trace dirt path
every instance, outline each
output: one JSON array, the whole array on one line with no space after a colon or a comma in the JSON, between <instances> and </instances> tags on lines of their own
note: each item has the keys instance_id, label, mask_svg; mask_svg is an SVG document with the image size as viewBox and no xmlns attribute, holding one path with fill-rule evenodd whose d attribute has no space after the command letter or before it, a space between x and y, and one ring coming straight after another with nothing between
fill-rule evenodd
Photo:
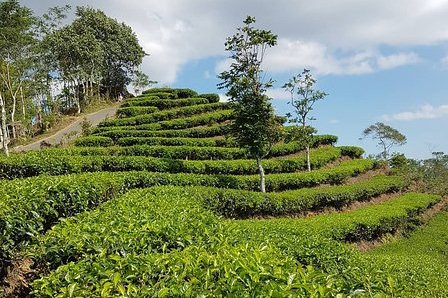
<instances>
[{"instance_id":1,"label":"dirt path","mask_svg":"<svg viewBox=\"0 0 448 298\"><path fill-rule=\"evenodd\" d=\"M81 131L81 124L84 118L85 118L94 126L98 125L101 121L109 117L109 118L114 116L119 106L115 105L116 106L109 107L93 113L82 116L77 120L73 123L61 130L50 136L27 145L14 147L11 151L16 152L36 150L40 150L40 143L43 141L53 145L58 144L62 141L65 136L69 136L69 140L76 138Z\"/></svg>"}]
</instances>

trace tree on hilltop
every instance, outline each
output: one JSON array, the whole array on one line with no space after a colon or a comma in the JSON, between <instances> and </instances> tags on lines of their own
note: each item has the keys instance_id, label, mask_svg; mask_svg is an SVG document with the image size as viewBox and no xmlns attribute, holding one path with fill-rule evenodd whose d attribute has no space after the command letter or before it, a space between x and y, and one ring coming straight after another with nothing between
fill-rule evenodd
<instances>
[{"instance_id":1,"label":"tree on hilltop","mask_svg":"<svg viewBox=\"0 0 448 298\"><path fill-rule=\"evenodd\" d=\"M235 119L231 126L231 133L237 141L240 147L247 149L250 156L256 160L260 177L260 190L265 193L265 176L262 161L269 153L273 145L279 141L281 125L275 115L270 99L266 94L267 89L271 88L273 83L271 79L264 81L263 76L262 63L267 49L277 44L277 36L268 30L254 29L255 17L248 16L245 20L243 27L237 28L237 33L226 39L225 49L231 53L230 58L233 60L229 70L222 72L218 77L223 81L217 86L221 89L227 89L226 94L234 105L234 111Z\"/></svg>"},{"instance_id":2,"label":"tree on hilltop","mask_svg":"<svg viewBox=\"0 0 448 298\"><path fill-rule=\"evenodd\" d=\"M290 123L294 123L295 125L289 134L289 138L304 143L306 147L307 161L307 167L308 171L311 171L310 153L310 147L313 139L312 137L316 130L308 124L308 122L316 119L308 115L313 109L316 102L324 99L327 95L326 93L315 89L314 88L316 81L311 74L310 70L304 69L302 73L292 77L289 81L281 87L290 93L292 99L288 102L293 108L293 114L289 113L287 115Z\"/></svg>"},{"instance_id":3,"label":"tree on hilltop","mask_svg":"<svg viewBox=\"0 0 448 298\"><path fill-rule=\"evenodd\" d=\"M394 146L401 146L407 143L407 137L394 128L381 122L376 123L366 128L363 132L363 137L360 139L365 139L366 137L370 137L375 140L378 140L378 147L382 148L382 152L378 155L385 160L387 160L390 154L390 149Z\"/></svg>"}]
</instances>

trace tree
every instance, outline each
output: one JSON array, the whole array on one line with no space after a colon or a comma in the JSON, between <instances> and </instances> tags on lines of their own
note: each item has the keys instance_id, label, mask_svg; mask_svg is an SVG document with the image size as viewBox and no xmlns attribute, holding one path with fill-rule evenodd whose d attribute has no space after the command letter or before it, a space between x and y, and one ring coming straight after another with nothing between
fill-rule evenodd
<instances>
[{"instance_id":1,"label":"tree","mask_svg":"<svg viewBox=\"0 0 448 298\"><path fill-rule=\"evenodd\" d=\"M386 160L388 159L390 150L393 146L400 146L406 144L406 136L402 134L397 130L388 125L381 122L374 123L376 124L371 125L364 130L362 139L367 138L365 137L370 137L375 140L379 140L377 145L383 150L379 156Z\"/></svg>"},{"instance_id":2,"label":"tree","mask_svg":"<svg viewBox=\"0 0 448 298\"><path fill-rule=\"evenodd\" d=\"M149 86L157 83L156 81L152 81L150 80L148 75L139 70L134 73L134 78L132 82L136 95L140 95L143 90Z\"/></svg>"},{"instance_id":3,"label":"tree","mask_svg":"<svg viewBox=\"0 0 448 298\"><path fill-rule=\"evenodd\" d=\"M30 75L32 72L32 67L33 51L36 40L35 32L33 30L36 21L30 9L20 5L17 0L8 0L0 3L0 91L2 94L3 103L2 107L10 114L10 121L12 134L12 138L16 139L15 117L20 94L23 94L23 87L26 81L30 79ZM24 106L23 95L22 97L22 105Z\"/></svg>"},{"instance_id":4,"label":"tree","mask_svg":"<svg viewBox=\"0 0 448 298\"><path fill-rule=\"evenodd\" d=\"M266 94L267 89L272 87L273 80L263 81L262 62L267 49L277 44L277 36L270 31L253 28L256 18L248 16L244 22L244 26L237 29L237 33L226 39L225 49L231 53L230 57L233 61L228 71L223 71L218 77L223 81L217 85L221 89L227 89L226 95L229 97L229 101L234 104L234 111L235 119L231 126L231 133L235 138L240 147L247 149L250 156L256 160L260 178L260 190L265 193L265 176L262 161L269 153L272 147L280 138L280 124L274 112L270 99Z\"/></svg>"},{"instance_id":5,"label":"tree","mask_svg":"<svg viewBox=\"0 0 448 298\"><path fill-rule=\"evenodd\" d=\"M109 98L117 98L126 91L126 85L130 83L135 72L146 54L141 47L135 34L130 27L107 16L102 11L84 7L77 7L75 21L47 35L46 42L54 55L56 62L56 69L63 83L68 107L76 106L79 112L87 97L93 95L93 90L95 85L98 93L104 94Z\"/></svg>"},{"instance_id":6,"label":"tree","mask_svg":"<svg viewBox=\"0 0 448 298\"><path fill-rule=\"evenodd\" d=\"M316 131L315 129L309 126L308 122L316 119L309 116L316 102L324 99L327 95L326 93L315 89L314 88L316 81L311 74L310 70L304 69L302 73L292 77L289 81L282 86L286 91L290 92L291 98L290 102L288 102L293 108L293 114L289 113L287 115L289 119L290 123L294 123L295 127L290 132L290 139L302 142L306 145L307 161L307 167L308 171L311 171L310 155L310 148L312 140L312 136Z\"/></svg>"}]
</instances>

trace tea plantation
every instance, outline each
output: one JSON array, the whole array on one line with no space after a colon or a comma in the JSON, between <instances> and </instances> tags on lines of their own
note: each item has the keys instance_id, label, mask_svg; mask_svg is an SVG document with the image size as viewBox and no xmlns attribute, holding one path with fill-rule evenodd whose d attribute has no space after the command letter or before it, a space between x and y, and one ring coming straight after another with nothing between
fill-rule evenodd
<instances>
[{"instance_id":1,"label":"tea plantation","mask_svg":"<svg viewBox=\"0 0 448 298\"><path fill-rule=\"evenodd\" d=\"M276 144L264 162L267 194L258 192L257 164L227 134L229 123L232 119L232 105L220 102L216 94L199 94L189 89L149 89L141 96L126 100L118 111L116 118L104 121L88 136L78 138L71 148L54 148L0 158L0 259L2 287L1 295L8 297L301 297L448 297L448 236L446 200L436 195L409 192L407 182L399 176L391 175L372 160L362 158L363 150L357 147L336 146L337 136L319 135L314 137L311 152L312 172L307 172L305 146L298 142ZM379 241L388 237L386 245Z\"/></svg>"}]
</instances>

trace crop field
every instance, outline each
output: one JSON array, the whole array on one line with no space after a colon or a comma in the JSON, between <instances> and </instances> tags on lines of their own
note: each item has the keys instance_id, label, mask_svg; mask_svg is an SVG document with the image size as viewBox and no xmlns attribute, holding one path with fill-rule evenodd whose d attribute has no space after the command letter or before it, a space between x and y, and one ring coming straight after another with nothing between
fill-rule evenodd
<instances>
[{"instance_id":1,"label":"crop field","mask_svg":"<svg viewBox=\"0 0 448 298\"><path fill-rule=\"evenodd\" d=\"M321 134L313 136L311 152L311 172L307 171L305 145L299 142L277 143L263 162L266 175L266 194L258 191L259 176L256 162L227 135L233 115L232 104L220 102L216 94L201 94L189 89L158 88L146 90L142 96L125 100L115 118L104 121L87 136L78 138L69 148L51 148L36 152L22 153L0 158L0 272L2 287L0 294L6 297L448 297L448 212L445 199L436 195L408 191L409 181L390 173L373 160L361 158L365 150L358 147L337 145L337 136Z\"/></svg>"}]
</instances>

